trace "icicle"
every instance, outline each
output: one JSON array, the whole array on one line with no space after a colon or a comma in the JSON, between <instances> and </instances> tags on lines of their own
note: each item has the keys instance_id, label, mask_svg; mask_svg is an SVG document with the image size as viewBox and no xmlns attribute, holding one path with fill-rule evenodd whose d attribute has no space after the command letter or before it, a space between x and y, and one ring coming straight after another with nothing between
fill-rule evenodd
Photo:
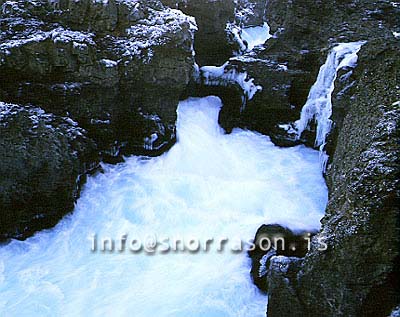
<instances>
[{"instance_id":1,"label":"icicle","mask_svg":"<svg viewBox=\"0 0 400 317\"><path fill-rule=\"evenodd\" d=\"M325 63L320 69L317 79L310 91L307 101L302 110L300 119L295 122L295 127L298 139L308 126L311 120L315 119L317 126L315 146L320 147L321 157L321 163L323 171L325 171L328 158L324 150L326 142L326 138L330 131L332 126L332 120L330 119L332 114L332 102L331 98L334 88L334 84L339 70L346 67L355 67L357 62L357 54L361 48L365 41L358 41L360 42L341 43L334 47L329 54Z\"/></svg>"},{"instance_id":2,"label":"icicle","mask_svg":"<svg viewBox=\"0 0 400 317\"><path fill-rule=\"evenodd\" d=\"M226 62L225 64L219 67L215 66L204 66L200 68L201 77L205 85L214 86L220 85L227 86L233 84L238 84L242 89L246 100L251 100L257 92L262 90L262 86L254 84L254 79L248 77L246 72L240 72L234 68L228 69L229 65L229 62ZM242 110L244 110L245 102L242 107Z\"/></svg>"}]
</instances>

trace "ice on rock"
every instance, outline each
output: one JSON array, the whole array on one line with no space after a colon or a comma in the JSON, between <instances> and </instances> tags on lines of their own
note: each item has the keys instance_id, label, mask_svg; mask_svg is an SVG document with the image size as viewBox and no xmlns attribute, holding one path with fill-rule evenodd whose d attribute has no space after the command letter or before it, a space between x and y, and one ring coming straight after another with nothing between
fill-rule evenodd
<instances>
[{"instance_id":1,"label":"ice on rock","mask_svg":"<svg viewBox=\"0 0 400 317\"><path fill-rule=\"evenodd\" d=\"M180 102L178 109L177 142L170 151L157 158L130 157L125 163L114 166L103 165L105 173L90 177L73 212L53 229L41 232L26 241L13 241L0 249L0 316L46 316L50 315L71 316L156 316L185 317L189 316L248 317L265 317L266 298L253 284L249 274L251 262L246 252L239 253L211 251L207 253L170 253L151 256L142 253L118 252L113 254L92 252L89 237L96 233L99 239L108 237L116 239L126 232L129 239L143 239L152 233L160 237L188 236L200 239L227 237L232 240L237 237L248 241L263 223L279 223L292 229L313 230L319 228L327 200L327 189L318 165L318 152L303 146L282 149L274 146L268 137L249 131L237 129L226 135L217 123L222 101L215 97L193 98Z\"/></svg>"},{"instance_id":2,"label":"ice on rock","mask_svg":"<svg viewBox=\"0 0 400 317\"><path fill-rule=\"evenodd\" d=\"M145 137L144 142L144 148L147 150L153 150L154 148L153 144L158 140L158 136L157 133L152 133L150 137Z\"/></svg>"},{"instance_id":3,"label":"ice on rock","mask_svg":"<svg viewBox=\"0 0 400 317\"><path fill-rule=\"evenodd\" d=\"M225 86L234 84L238 84L242 89L245 96L247 100L251 100L257 92L262 90L262 86L254 84L254 78L248 78L247 72L239 72L236 68L229 65L229 62L227 62L221 66L204 66L200 68L201 77L203 84L212 86L215 85L223 85Z\"/></svg>"},{"instance_id":4,"label":"ice on rock","mask_svg":"<svg viewBox=\"0 0 400 317\"><path fill-rule=\"evenodd\" d=\"M49 39L53 40L55 44L60 42L64 43L68 43L75 40L74 45L84 45L75 42L80 42L95 45L93 40L94 34L67 30L61 27L59 27L51 31L46 32L42 31L39 31L32 35L23 39L14 39L8 40L0 44L0 54L2 51L9 55L11 49L31 43L37 43L45 41Z\"/></svg>"},{"instance_id":5,"label":"ice on rock","mask_svg":"<svg viewBox=\"0 0 400 317\"><path fill-rule=\"evenodd\" d=\"M317 126L315 146L320 147L321 152L322 166L323 170L325 170L327 159L324 149L326 138L331 129L332 121L330 118L332 114L332 102L331 98L338 71L346 67L355 68L358 58L357 54L361 48L365 41L358 41L360 42L341 43L334 47L329 54L325 63L320 69L317 79L310 91L308 97L306 104L302 108L300 119L295 122L295 129L299 138L311 121L315 119Z\"/></svg>"},{"instance_id":6,"label":"ice on rock","mask_svg":"<svg viewBox=\"0 0 400 317\"><path fill-rule=\"evenodd\" d=\"M60 27L48 32L47 32L54 42L55 43L68 43L73 41L85 43L92 45L96 45L93 39L94 38L94 34L93 33L89 33L78 31L73 31Z\"/></svg>"},{"instance_id":7,"label":"ice on rock","mask_svg":"<svg viewBox=\"0 0 400 317\"><path fill-rule=\"evenodd\" d=\"M241 36L241 28L233 24L228 24L227 28L231 33L235 42L238 43L240 51L239 53L241 52L245 52L248 48L248 47L243 40Z\"/></svg>"},{"instance_id":8,"label":"ice on rock","mask_svg":"<svg viewBox=\"0 0 400 317\"><path fill-rule=\"evenodd\" d=\"M113 60L105 59L101 59L100 62L100 64L107 68L112 68L117 66L118 64L118 62Z\"/></svg>"},{"instance_id":9,"label":"ice on rock","mask_svg":"<svg viewBox=\"0 0 400 317\"><path fill-rule=\"evenodd\" d=\"M0 44L0 52L3 51L7 52L10 49L34 42L41 42L49 38L49 33L47 32L37 32L37 33L31 36L24 39L13 40L9 40L4 42ZM8 54L10 54L9 51Z\"/></svg>"},{"instance_id":10,"label":"ice on rock","mask_svg":"<svg viewBox=\"0 0 400 317\"><path fill-rule=\"evenodd\" d=\"M230 64L230 60L221 66L204 66L199 69L200 75L198 79L202 81L202 84L213 86L223 85L224 86L235 84L239 85L243 91L244 97L243 104L241 110L243 112L247 100L251 100L257 92L262 90L262 86L254 84L254 78L249 78L247 72L238 71L235 66ZM261 26L248 27L243 29L233 23L228 23L227 28L233 36L235 41L239 44L240 49L239 56L231 58L233 60L242 57L244 52L253 50L257 46L265 43L271 36L269 33L270 28L266 22Z\"/></svg>"}]
</instances>

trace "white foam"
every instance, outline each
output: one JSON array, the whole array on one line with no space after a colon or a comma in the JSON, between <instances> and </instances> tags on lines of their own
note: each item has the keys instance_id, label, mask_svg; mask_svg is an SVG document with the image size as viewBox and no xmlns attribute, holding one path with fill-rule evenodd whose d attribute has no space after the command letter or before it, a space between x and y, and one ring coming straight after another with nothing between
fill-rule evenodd
<instances>
[{"instance_id":1,"label":"white foam","mask_svg":"<svg viewBox=\"0 0 400 317\"><path fill-rule=\"evenodd\" d=\"M301 146L285 149L275 147L267 136L238 129L226 136L217 123L221 102L216 96L200 99L190 99L179 104L177 130L178 142L169 152L159 158L145 159L130 157L126 163L115 166L104 165L105 173L89 179L73 213L53 229L39 234L24 242L14 241L0 249L1 266L0 273L3 281L0 285L0 316L163 316L205 316L209 317L240 316L265 316L266 297L260 294L251 282L249 261L245 253L235 254L230 253L145 255L128 253L116 254L91 253L88 237L94 233L101 237L116 237L124 233L138 237L148 234L155 234L159 236L188 235L200 238L218 236L252 238L261 224L278 222L294 229L317 229L327 201L327 190L318 166L318 152Z\"/></svg>"},{"instance_id":2,"label":"white foam","mask_svg":"<svg viewBox=\"0 0 400 317\"><path fill-rule=\"evenodd\" d=\"M270 29L269 25L265 22L262 26L258 26L243 28L241 32L241 39L247 42L247 48L250 52L252 50L257 46L262 45L273 36L270 33Z\"/></svg>"}]
</instances>

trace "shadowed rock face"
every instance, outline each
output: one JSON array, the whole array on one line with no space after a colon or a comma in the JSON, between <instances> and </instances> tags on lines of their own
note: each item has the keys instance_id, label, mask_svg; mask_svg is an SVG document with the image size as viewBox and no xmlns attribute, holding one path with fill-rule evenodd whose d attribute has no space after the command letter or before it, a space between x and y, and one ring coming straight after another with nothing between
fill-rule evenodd
<instances>
[{"instance_id":1,"label":"shadowed rock face","mask_svg":"<svg viewBox=\"0 0 400 317\"><path fill-rule=\"evenodd\" d=\"M36 137L38 144L47 144L49 152L42 152L41 147L24 147L25 139L8 130L2 137L7 139L0 151L2 156L8 159L7 163L1 161L1 184L7 184L0 201L1 237L25 237L41 227L36 220L32 220L32 216L42 219L47 215L53 218L46 227L56 223L63 214L71 210L78 192L75 188L78 175L84 172L83 163L95 163L101 160L113 163L122 161L122 155L135 154L157 155L169 148L175 141L176 106L194 71L194 60L193 45L196 26L194 19L185 15L181 12L164 7L160 1L109 1L105 3L87 0L79 1L0 1L0 100L4 102L39 107L54 119L52 123L54 129L32 136L32 143ZM82 143L82 151L92 152L83 159L80 155L70 157L66 139L60 146L58 133L65 133L58 125L62 117L71 118L85 133L86 143ZM22 120L18 123L21 131L30 130L29 120ZM23 173L16 172L11 163L13 160L27 170ZM36 158L38 166L47 161L48 167L39 169L33 162ZM28 110L21 111L17 118L29 117ZM68 176L62 177L62 169L69 170ZM12 147L20 149L10 155ZM8 189L12 182L14 189Z\"/></svg>"},{"instance_id":2,"label":"shadowed rock face","mask_svg":"<svg viewBox=\"0 0 400 317\"><path fill-rule=\"evenodd\" d=\"M256 84L262 86L263 90L259 92L249 102L241 117L241 126L270 135L274 143L283 146L291 146L297 143L284 129L279 128L279 124L288 124L298 119L302 108L306 101L311 87L315 81L320 67L325 61L330 49L337 43L383 38L389 40L394 38L392 32L398 28L394 20L400 13L400 9L387 1L287 1L273 0L264 2L264 7L255 1L244 1L267 21L271 28L271 33L275 37L268 40L265 45L243 55L231 59L229 63L241 71L246 71ZM310 132L304 134L301 142L313 147L315 133L313 127ZM339 125L343 118L345 111L341 110L334 113L334 119Z\"/></svg>"},{"instance_id":3,"label":"shadowed rock face","mask_svg":"<svg viewBox=\"0 0 400 317\"><path fill-rule=\"evenodd\" d=\"M95 144L86 135L86 131L78 127L78 124L69 118L62 118L46 113L42 109L31 106L24 107L0 102L0 204L1 208L0 217L0 241L11 237L18 238L23 238L32 234L37 230L54 226L65 213L72 210L74 201L79 195L79 181L78 176L89 171L94 165L89 164L96 161L91 155L95 149Z\"/></svg>"},{"instance_id":4,"label":"shadowed rock face","mask_svg":"<svg viewBox=\"0 0 400 317\"><path fill-rule=\"evenodd\" d=\"M358 66L352 74L342 72L338 74L333 95L333 130L328 139L327 149L331 159L327 175L330 197L328 208L322 223L322 231L315 237L311 250L302 261L289 255L275 257L276 265L271 262L266 268L267 274L262 283L268 286L269 297L268 316L388 316L399 301L399 212L398 170L399 136L398 128L399 116L399 41L393 37L393 31L399 32L399 7L388 1L267 1L266 19L277 37L269 40L263 49L229 61L248 72L264 89L251 100L241 118L241 124L271 135L275 143L286 146L296 143L273 127L278 124L295 120L307 97L308 92L329 50L335 43L362 40L369 41L360 51ZM318 251L317 238L328 243L328 251ZM312 145L315 133L312 129L302 142ZM280 270L280 263L289 270ZM284 73L279 64L287 66Z\"/></svg>"},{"instance_id":5,"label":"shadowed rock face","mask_svg":"<svg viewBox=\"0 0 400 317\"><path fill-rule=\"evenodd\" d=\"M269 296L268 317L281 316L282 310L286 310L288 305L294 307L296 312L286 314L286 316L298 316L299 311L305 316L388 316L399 301L399 258L400 232L398 207L399 203L399 131L398 126L400 115L398 81L398 70L400 63L398 53L399 45L397 41L374 40L364 46L360 54L359 65L354 75L355 84L339 102L350 101L347 105L347 111L339 132L331 165L328 169L327 178L330 196L326 214L322 221L322 230L314 238L311 247L300 266L290 276L276 272L270 267L270 275L268 276ZM324 252L318 249L317 238L326 243L328 247ZM292 293L294 297L289 299L282 295Z\"/></svg>"},{"instance_id":6,"label":"shadowed rock face","mask_svg":"<svg viewBox=\"0 0 400 317\"><path fill-rule=\"evenodd\" d=\"M221 65L232 56L232 49L227 40L226 26L228 22L233 22L235 15L235 1L231 0L161 0L166 5L181 10L186 14L195 17L198 27L198 31L195 36L195 42L196 60L198 64L202 66L207 65Z\"/></svg>"},{"instance_id":7,"label":"shadowed rock face","mask_svg":"<svg viewBox=\"0 0 400 317\"><path fill-rule=\"evenodd\" d=\"M312 314L318 312L320 316L388 316L391 310L399 301L399 217L398 211L399 199L398 173L399 169L399 127L400 109L399 104L400 96L398 88L399 79L398 71L400 64L398 53L399 46L398 42L371 41L360 53L359 67L356 74L357 83L350 93L353 97L348 105L349 109L338 137L336 149L328 173L328 184L330 191L330 198L325 217L322 221L323 227L318 236L326 239L329 249L325 252L320 252L314 247L307 256L299 275L300 300L305 303L306 311Z\"/></svg>"},{"instance_id":8,"label":"shadowed rock face","mask_svg":"<svg viewBox=\"0 0 400 317\"><path fill-rule=\"evenodd\" d=\"M263 225L258 229L254 239L255 245L254 250L249 251L248 254L252 261L251 275L254 283L261 291L272 293L278 288L271 278L274 278L275 271L274 267L276 266L277 258L282 259L277 262L287 261L287 265L294 261L296 263L295 267L299 267L302 258L306 255L312 238L316 232L294 232L289 229L276 224ZM279 273L287 273L290 271L294 277L297 271L291 269L289 270L279 270ZM273 289L269 289L269 286L275 287Z\"/></svg>"},{"instance_id":9,"label":"shadowed rock face","mask_svg":"<svg viewBox=\"0 0 400 317\"><path fill-rule=\"evenodd\" d=\"M236 6L235 16L235 20L237 24L241 24L247 26L253 26L262 25L266 20L266 12L268 1L262 0L238 0Z\"/></svg>"}]
</instances>

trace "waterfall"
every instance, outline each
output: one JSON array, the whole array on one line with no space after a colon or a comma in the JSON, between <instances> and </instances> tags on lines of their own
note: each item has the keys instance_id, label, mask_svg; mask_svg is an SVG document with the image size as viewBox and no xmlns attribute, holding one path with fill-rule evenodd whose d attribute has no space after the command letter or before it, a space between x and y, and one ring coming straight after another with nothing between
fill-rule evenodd
<instances>
[{"instance_id":1,"label":"waterfall","mask_svg":"<svg viewBox=\"0 0 400 317\"><path fill-rule=\"evenodd\" d=\"M52 229L40 232L26 241L14 241L0 248L0 316L138 316L185 317L189 316L226 317L247 317L265 316L266 297L258 292L249 275L250 262L246 252L217 252L212 245L209 252L184 252L154 253L122 251L122 236L132 242L134 238L149 242L146 237L152 237L150 245L154 246L154 238L182 236L200 239L226 237L234 241L250 239L262 223L279 223L295 230L317 230L327 202L327 188L318 167L318 151L304 147L282 148L275 147L269 137L237 128L227 135L218 124L218 116L222 103L217 97L192 98L180 103L178 108L177 143L165 154L157 158L137 157L127 158L125 163L113 166L103 165L104 173L89 178L76 205L74 212ZM114 238L114 252L91 251L95 235L99 245L102 238Z\"/></svg>"},{"instance_id":2,"label":"waterfall","mask_svg":"<svg viewBox=\"0 0 400 317\"><path fill-rule=\"evenodd\" d=\"M347 67L355 68L358 58L357 54L361 48L365 41L358 41L360 42L342 43L339 44L331 50L324 65L321 66L317 79L310 91L308 97L306 104L302 108L300 119L295 122L295 127L298 139L308 126L311 120L315 119L317 126L315 146L320 147L322 169L325 171L327 160L327 156L324 150L326 142L326 138L332 127L332 120L330 119L332 114L332 102L331 98L338 70Z\"/></svg>"},{"instance_id":3,"label":"waterfall","mask_svg":"<svg viewBox=\"0 0 400 317\"><path fill-rule=\"evenodd\" d=\"M247 43L247 51L251 51L257 46L264 44L267 40L271 38L272 36L270 33L270 28L266 21L262 26L246 27L241 30L241 37L242 41Z\"/></svg>"}]
</instances>

